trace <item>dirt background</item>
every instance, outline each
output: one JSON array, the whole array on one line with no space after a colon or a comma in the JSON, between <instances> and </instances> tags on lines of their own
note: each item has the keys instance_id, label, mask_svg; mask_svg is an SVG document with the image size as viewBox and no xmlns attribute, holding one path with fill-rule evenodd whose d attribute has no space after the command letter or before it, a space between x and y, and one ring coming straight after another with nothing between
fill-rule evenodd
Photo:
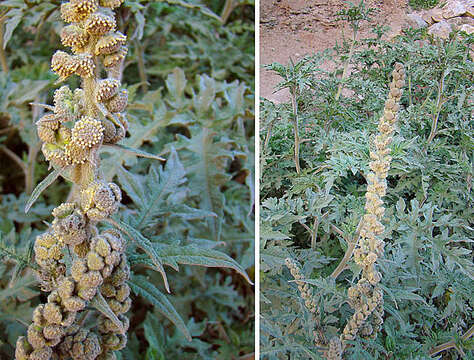
<instances>
[{"instance_id":1,"label":"dirt background","mask_svg":"<svg viewBox=\"0 0 474 360\"><path fill-rule=\"evenodd\" d=\"M260 0L260 61L262 65L277 62L287 65L290 57L294 60L298 60L306 55L321 51L335 45L336 41L340 43L343 38L343 33L347 39L352 36L351 30L347 24L336 20L336 13L347 5L344 0ZM372 15L372 22L390 27L387 37L392 37L400 32L405 22L405 16L409 11L408 0L365 0L366 7L377 8L377 13ZM280 82L280 77L260 67L260 96L277 103L286 102L289 98L288 90L284 90L274 93L274 87ZM370 34L371 25L363 21L358 39ZM357 0L351 2L358 4Z\"/></svg>"}]
</instances>

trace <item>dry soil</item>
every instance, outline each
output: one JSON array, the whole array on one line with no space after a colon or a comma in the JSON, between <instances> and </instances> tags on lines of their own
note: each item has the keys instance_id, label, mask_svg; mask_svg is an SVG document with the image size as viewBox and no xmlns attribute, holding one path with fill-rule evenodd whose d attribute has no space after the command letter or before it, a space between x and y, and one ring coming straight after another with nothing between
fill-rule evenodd
<instances>
[{"instance_id":1,"label":"dry soil","mask_svg":"<svg viewBox=\"0 0 474 360\"><path fill-rule=\"evenodd\" d=\"M297 60L305 55L324 50L335 45L336 41L340 43L344 36L351 37L350 29L345 23L336 20L336 13L346 6L347 2L339 0L260 0L260 61L262 65L276 62L287 64L290 58ZM383 1L367 0L365 5L377 9L377 13L372 16L373 23L390 26L390 30L386 36L390 37L399 33L405 21L405 16L409 9L407 0L389 0ZM260 68L260 96L278 103L289 100L288 92L284 90L274 93L274 89L280 78L271 72ZM369 35L372 24L363 22L359 36Z\"/></svg>"}]
</instances>

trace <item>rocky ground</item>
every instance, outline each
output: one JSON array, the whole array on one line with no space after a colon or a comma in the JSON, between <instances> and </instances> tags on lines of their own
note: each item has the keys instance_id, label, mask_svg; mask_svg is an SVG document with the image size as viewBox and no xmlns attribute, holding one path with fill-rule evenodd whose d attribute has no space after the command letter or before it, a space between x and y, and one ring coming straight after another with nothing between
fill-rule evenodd
<instances>
[{"instance_id":1,"label":"rocky ground","mask_svg":"<svg viewBox=\"0 0 474 360\"><path fill-rule=\"evenodd\" d=\"M333 46L344 38L351 36L351 31L347 24L336 20L336 13L348 4L342 0L260 0L260 61L262 65L276 62L287 64L290 58L297 60L306 55L326 49ZM363 23L359 37L364 37L369 35L374 24L390 26L390 30L385 37L390 38L400 33L403 28L408 26L417 27L428 27L428 31L435 36L446 37L452 30L458 29L472 34L474 23L473 14L474 0L449 0L442 2L443 6L428 10L414 12L408 5L408 0L365 0L366 6L377 9L371 24ZM284 90L274 93L274 88L280 80L278 76L262 68L260 68L260 96L275 102L283 102L289 99L288 92Z\"/></svg>"},{"instance_id":2,"label":"rocky ground","mask_svg":"<svg viewBox=\"0 0 474 360\"><path fill-rule=\"evenodd\" d=\"M474 33L474 0L449 0L444 6L440 6L429 10L414 12L407 14L406 20L409 25L416 28L421 28L428 27L428 33L443 38L448 38L451 31L456 30L463 31L469 34Z\"/></svg>"}]
</instances>

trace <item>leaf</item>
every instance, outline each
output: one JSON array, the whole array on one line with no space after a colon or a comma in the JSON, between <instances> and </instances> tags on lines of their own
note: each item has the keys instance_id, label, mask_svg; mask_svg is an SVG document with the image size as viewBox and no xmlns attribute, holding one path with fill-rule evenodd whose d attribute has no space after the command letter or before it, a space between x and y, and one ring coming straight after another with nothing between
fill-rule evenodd
<instances>
[{"instance_id":1,"label":"leaf","mask_svg":"<svg viewBox=\"0 0 474 360\"><path fill-rule=\"evenodd\" d=\"M151 120L144 125L137 121L130 123L129 133L132 135L122 141L122 145L132 148L138 148L146 141L153 141L154 138L159 129L167 125L174 113L167 112L166 107L163 103L160 107L153 112ZM122 152L113 151L110 157L103 160L102 163L102 167L105 178L110 180L114 177L118 165L122 165L124 162L133 157L129 152L120 151Z\"/></svg>"},{"instance_id":2,"label":"leaf","mask_svg":"<svg viewBox=\"0 0 474 360\"><path fill-rule=\"evenodd\" d=\"M179 216L190 219L201 218L205 216L215 216L215 214L199 209L194 209L179 203L170 197L180 193L180 188L186 181L184 168L178 157L177 152L172 148L164 170L162 167L151 167L147 176L141 176L135 175L120 167L118 173L120 183L139 209L138 213L135 217L134 226L138 229L145 229L154 217L166 215L173 216Z\"/></svg>"},{"instance_id":3,"label":"leaf","mask_svg":"<svg viewBox=\"0 0 474 360\"><path fill-rule=\"evenodd\" d=\"M133 275L131 279L128 283L135 294L141 296L152 303L156 308L162 314L175 324L178 329L182 332L190 342L192 338L183 320L176 310L164 294L159 291L145 276L139 275Z\"/></svg>"},{"instance_id":4,"label":"leaf","mask_svg":"<svg viewBox=\"0 0 474 360\"><path fill-rule=\"evenodd\" d=\"M179 68L174 68L172 74L169 74L166 80L166 86L169 92L171 97L173 97L176 101L180 101L183 96L187 81L186 80L185 74L183 70Z\"/></svg>"},{"instance_id":5,"label":"leaf","mask_svg":"<svg viewBox=\"0 0 474 360\"><path fill-rule=\"evenodd\" d=\"M19 24L21 22L22 16L22 11L19 9L13 9L8 13L9 17L7 21L5 23L5 31L3 37L3 49L6 49L7 44L11 38L13 32Z\"/></svg>"},{"instance_id":6,"label":"leaf","mask_svg":"<svg viewBox=\"0 0 474 360\"><path fill-rule=\"evenodd\" d=\"M138 247L139 247L147 253L156 269L160 272L163 278L165 285L166 290L170 293L169 285L165 271L162 262L159 257L153 246L152 242L148 239L143 236L140 232L133 227L121 221L113 221L113 224L130 237L130 239L137 243Z\"/></svg>"},{"instance_id":7,"label":"leaf","mask_svg":"<svg viewBox=\"0 0 474 360\"><path fill-rule=\"evenodd\" d=\"M224 195L221 190L221 186L229 182L230 178L227 173L221 170L218 164L223 163L227 160L233 159L233 152L226 150L229 145L226 141L214 142L214 138L216 134L207 128L203 128L200 133L189 139L182 138L187 144L184 146L193 153L190 163L186 168L189 173L191 182L190 187L195 195L200 197L200 208L216 213L218 217L208 220L211 233L216 241L220 241L223 217Z\"/></svg>"},{"instance_id":8,"label":"leaf","mask_svg":"<svg viewBox=\"0 0 474 360\"><path fill-rule=\"evenodd\" d=\"M163 158L153 154L151 154L142 150L133 148L122 144L108 144L104 146L110 147L116 149L123 150L129 153L137 156L140 157L148 158L162 161L166 161L167 160Z\"/></svg>"},{"instance_id":9,"label":"leaf","mask_svg":"<svg viewBox=\"0 0 474 360\"><path fill-rule=\"evenodd\" d=\"M199 11L203 14L221 22L222 20L219 16L210 10L210 9L203 5L190 3L180 0L161 0L159 1L164 1L168 3L169 4L175 5L179 5L183 7L191 9L195 9Z\"/></svg>"},{"instance_id":10,"label":"leaf","mask_svg":"<svg viewBox=\"0 0 474 360\"><path fill-rule=\"evenodd\" d=\"M38 95L42 91L51 83L47 80L33 80L27 79L21 81L17 90L16 91L17 96L15 96L14 101L15 104L22 104L34 100Z\"/></svg>"},{"instance_id":11,"label":"leaf","mask_svg":"<svg viewBox=\"0 0 474 360\"><path fill-rule=\"evenodd\" d=\"M153 214L153 210L158 207L159 204L163 202L166 196L176 191L178 187L186 181L184 168L179 159L176 151L173 148L164 170L158 169L158 172L154 171L154 168L151 168L150 175L151 176L150 181L152 185L150 187L151 193L149 193L149 201L146 202L146 206L142 208L137 223L137 227L140 227L145 221L145 219Z\"/></svg>"},{"instance_id":12,"label":"leaf","mask_svg":"<svg viewBox=\"0 0 474 360\"><path fill-rule=\"evenodd\" d=\"M123 189L132 200L138 207L144 207L146 202L147 197L145 188L142 183L142 177L126 170L121 166L120 166L117 173L119 181Z\"/></svg>"},{"instance_id":13,"label":"leaf","mask_svg":"<svg viewBox=\"0 0 474 360\"><path fill-rule=\"evenodd\" d=\"M167 264L178 270L178 264L194 265L208 267L222 267L234 269L236 271L240 274L252 285L252 282L243 268L231 257L217 250L203 248L193 245L184 246L153 244L160 257L164 264Z\"/></svg>"},{"instance_id":14,"label":"leaf","mask_svg":"<svg viewBox=\"0 0 474 360\"><path fill-rule=\"evenodd\" d=\"M33 275L30 273L26 276L20 277L8 287L4 289L0 290L0 301L4 301L7 298L11 296L15 296L19 297L23 295L30 290L26 287L37 284L37 281ZM33 295L38 293L34 292Z\"/></svg>"},{"instance_id":15,"label":"leaf","mask_svg":"<svg viewBox=\"0 0 474 360\"><path fill-rule=\"evenodd\" d=\"M122 323L115 314L110 307L100 292L99 290L94 297L90 302L89 305L93 307L100 312L114 323L120 330L121 334L125 334L125 330Z\"/></svg>"},{"instance_id":16,"label":"leaf","mask_svg":"<svg viewBox=\"0 0 474 360\"><path fill-rule=\"evenodd\" d=\"M40 183L36 186L27 202L25 206L25 214L26 212L27 214L31 207L39 197L44 190L50 185L54 182L61 173L61 170L55 169Z\"/></svg>"}]
</instances>

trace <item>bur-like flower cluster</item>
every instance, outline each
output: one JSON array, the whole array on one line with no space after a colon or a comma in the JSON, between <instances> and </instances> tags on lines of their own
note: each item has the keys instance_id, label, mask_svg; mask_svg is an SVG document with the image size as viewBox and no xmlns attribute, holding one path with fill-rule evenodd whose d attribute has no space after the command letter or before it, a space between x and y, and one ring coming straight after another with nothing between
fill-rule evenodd
<instances>
[{"instance_id":1,"label":"bur-like flower cluster","mask_svg":"<svg viewBox=\"0 0 474 360\"><path fill-rule=\"evenodd\" d=\"M379 285L382 276L376 267L377 259L383 256L384 250L384 242L381 236L384 231L384 227L381 222L385 210L382 199L386 192L387 186L386 180L391 161L389 144L391 143L400 99L405 82L405 72L402 64L397 63L392 74L393 79L390 85L390 92L384 108L384 115L380 118L378 127L379 133L375 139L375 149L370 152L371 161L369 165L371 170L367 177L368 182L365 207L366 213L363 217L360 232L360 242L354 252L354 261L362 268L362 276L355 286L348 288L349 305L356 311L347 323L341 336L341 341L353 340L358 335L363 338L375 338L383 322L383 292Z\"/></svg>"},{"instance_id":2,"label":"bur-like flower cluster","mask_svg":"<svg viewBox=\"0 0 474 360\"><path fill-rule=\"evenodd\" d=\"M73 92L66 85L55 91L53 113L46 114L38 122L38 135L44 143L42 149L46 158L54 166L61 168L72 165L78 165L94 161L98 147L103 143L115 143L124 138L129 123L122 114L126 109L128 97L126 90L120 90L121 83L115 77L121 67L128 50L125 45L127 37L116 30L116 23L112 9L120 5L123 1L73 0L61 5L61 13L64 20L71 24L64 27L61 32L62 44L71 48L72 54L59 50L53 55L51 63L52 70L58 74L61 81L74 74L81 77L87 84L87 89L79 89ZM97 80L99 62L109 72L109 78ZM104 109L108 114L104 117L100 109Z\"/></svg>"},{"instance_id":3,"label":"bur-like flower cluster","mask_svg":"<svg viewBox=\"0 0 474 360\"><path fill-rule=\"evenodd\" d=\"M71 47L73 54L57 50L51 61L52 70L58 74L60 82L73 74L81 77L83 87L72 91L67 85L55 90L53 109L36 123L44 157L55 167L65 172L65 176L76 184L71 201L54 208L52 214L54 218L47 231L37 237L34 246L35 259L39 267L37 274L42 290L50 292L46 304L41 304L34 310L32 322L28 327L27 334L18 339L15 356L17 360L73 359L78 360L112 360L116 358L114 351L122 349L126 345L129 321L125 314L131 307L130 289L127 283L130 271L125 254L125 241L119 231L111 229L99 232L98 222L106 220L118 210L121 199L121 190L116 184L104 182L100 173L98 151L103 144L112 144L120 141L125 135L129 126L124 113L128 98L126 90L121 90L120 80L113 77L98 79L100 66L110 73L117 74L127 51L125 46L126 36L115 31L116 23L112 9L121 5L124 0L71 0L61 5L61 16L68 24L61 32L62 45ZM115 316L111 319L100 313L95 327L85 329L77 323L78 314L91 310L87 307L95 297L103 298Z\"/></svg>"},{"instance_id":4,"label":"bur-like flower cluster","mask_svg":"<svg viewBox=\"0 0 474 360\"><path fill-rule=\"evenodd\" d=\"M342 354L343 350L342 349L342 345L340 339L337 337L333 337L329 342L329 348L326 354L325 355L326 359L331 360L339 360L342 358Z\"/></svg>"},{"instance_id":5,"label":"bur-like flower cluster","mask_svg":"<svg viewBox=\"0 0 474 360\"><path fill-rule=\"evenodd\" d=\"M318 310L315 297L313 296L313 292L311 286L307 283L301 281L304 277L302 273L300 264L295 260L290 258L286 258L285 263L294 279L295 279L301 296L304 301L305 306L311 314L316 323L313 331L314 341L317 346L326 346L327 341L322 330L319 325Z\"/></svg>"},{"instance_id":6,"label":"bur-like flower cluster","mask_svg":"<svg viewBox=\"0 0 474 360\"><path fill-rule=\"evenodd\" d=\"M291 274L295 279L302 298L304 301L305 306L312 314L316 314L317 310L316 303L312 293L312 290L309 284L302 281L300 281L304 278L301 272L301 267L296 260L290 258L286 258L285 263L289 270Z\"/></svg>"}]
</instances>

